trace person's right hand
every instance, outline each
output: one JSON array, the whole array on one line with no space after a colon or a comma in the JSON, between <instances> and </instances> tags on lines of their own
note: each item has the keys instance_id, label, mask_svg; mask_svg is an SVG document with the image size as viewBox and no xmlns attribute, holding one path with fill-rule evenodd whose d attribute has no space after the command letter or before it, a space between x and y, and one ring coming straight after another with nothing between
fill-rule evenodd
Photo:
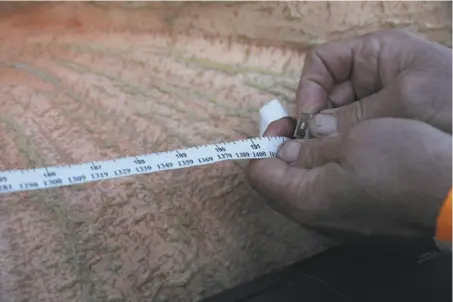
<instances>
[{"instance_id":1,"label":"person's right hand","mask_svg":"<svg viewBox=\"0 0 453 302\"><path fill-rule=\"evenodd\" d=\"M271 206L300 224L318 231L336 240L377 239L403 239L424 240L434 237L437 215L442 203L445 199L452 183L452 136L420 121L394 118L380 118L365 121L354 126L347 132L320 138L301 140L289 140L280 147L276 158L251 160L247 169L248 180L255 190L270 201ZM264 136L287 136L294 131L293 124L286 118L270 124Z\"/></svg>"},{"instance_id":2,"label":"person's right hand","mask_svg":"<svg viewBox=\"0 0 453 302\"><path fill-rule=\"evenodd\" d=\"M364 120L383 117L395 117L413 119L427 123L450 134L452 133L452 53L450 49L439 44L426 41L408 32L397 30L384 30L365 35L326 43L316 47L307 55L296 97L298 117L302 112L314 114L321 112L327 114L317 114L310 126L310 133L316 137L321 137L340 132L345 132L354 125Z\"/></svg>"}]
</instances>

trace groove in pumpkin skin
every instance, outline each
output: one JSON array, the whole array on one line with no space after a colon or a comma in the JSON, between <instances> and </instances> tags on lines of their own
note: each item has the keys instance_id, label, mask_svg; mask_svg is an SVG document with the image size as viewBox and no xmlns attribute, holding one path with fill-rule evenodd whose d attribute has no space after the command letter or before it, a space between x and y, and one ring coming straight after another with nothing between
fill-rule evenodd
<instances>
[{"instance_id":1,"label":"groove in pumpkin skin","mask_svg":"<svg viewBox=\"0 0 453 302\"><path fill-rule=\"evenodd\" d=\"M86 263L80 258L85 248L76 243L79 241L77 234L73 229L71 221L68 214L67 202L60 197L58 191L53 191L45 188L44 190L28 193L30 202L39 202L44 204L54 215L55 219L59 226L63 231L65 238L63 245L67 255L65 261L69 261L76 272L77 280L72 284L80 286L85 298L88 302L91 298L89 292L86 286L91 287L94 285L91 279L90 273L86 266ZM46 161L44 157L36 150L31 139L24 134L20 126L8 117L0 115L0 122L2 122L15 138L16 145L23 157L28 161L30 166L44 166Z\"/></svg>"},{"instance_id":2,"label":"groove in pumpkin skin","mask_svg":"<svg viewBox=\"0 0 453 302\"><path fill-rule=\"evenodd\" d=\"M181 86L181 84L176 83L171 83L171 87L180 88L178 89L183 89L182 93L184 94L189 93L193 94L194 93L204 97L209 101L212 102L213 98L212 96L204 95L207 93L194 90L192 92L190 88ZM229 102L224 102L214 101L215 104L220 103L221 106L229 110L226 112L227 116L242 116L244 112L238 112L234 105L229 105ZM163 88L157 88L158 90L161 89L162 93L170 94L175 91L173 90L170 91ZM252 107L246 110L250 112L255 112L259 107ZM97 52L102 53L106 51L107 54L111 56L111 52L108 52L108 50L100 50ZM115 55L114 57L117 59L124 59L124 57ZM143 64L147 64L144 62L140 62L139 66L143 67ZM160 82L160 86L165 85L169 85L166 83ZM169 78L164 78L167 83ZM198 100L198 98L193 98L194 100ZM242 117L248 118L248 116L244 116ZM271 73L272 76L276 74ZM79 50L80 52L80 48L76 48ZM180 62L185 62L184 60ZM86 48L81 48L84 49Z\"/></svg>"}]
</instances>

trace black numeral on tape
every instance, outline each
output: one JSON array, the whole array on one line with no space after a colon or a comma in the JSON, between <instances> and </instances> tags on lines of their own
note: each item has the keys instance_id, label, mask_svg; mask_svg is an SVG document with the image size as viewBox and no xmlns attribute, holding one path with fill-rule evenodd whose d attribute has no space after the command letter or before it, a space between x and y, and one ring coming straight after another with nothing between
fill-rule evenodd
<instances>
[{"instance_id":1,"label":"black numeral on tape","mask_svg":"<svg viewBox=\"0 0 453 302\"><path fill-rule=\"evenodd\" d=\"M262 151L258 152L253 152L253 156L256 157L264 157L266 156L266 152L265 151Z\"/></svg>"},{"instance_id":2,"label":"black numeral on tape","mask_svg":"<svg viewBox=\"0 0 453 302\"><path fill-rule=\"evenodd\" d=\"M92 169L90 170L96 171L101 170L101 167L103 166L99 165L95 165L93 164L90 168Z\"/></svg>"},{"instance_id":3,"label":"black numeral on tape","mask_svg":"<svg viewBox=\"0 0 453 302\"><path fill-rule=\"evenodd\" d=\"M161 163L157 165L158 169L166 169L174 167L172 166L174 165L170 162L165 162L167 163Z\"/></svg>"},{"instance_id":4,"label":"black numeral on tape","mask_svg":"<svg viewBox=\"0 0 453 302\"><path fill-rule=\"evenodd\" d=\"M131 169L118 169L120 170L115 170L114 173L115 176L120 176L127 175L131 173Z\"/></svg>"},{"instance_id":5,"label":"black numeral on tape","mask_svg":"<svg viewBox=\"0 0 453 302\"><path fill-rule=\"evenodd\" d=\"M183 161L178 161L178 165L181 167L190 166L188 165L193 165L194 161L192 160L181 160Z\"/></svg>"},{"instance_id":6,"label":"black numeral on tape","mask_svg":"<svg viewBox=\"0 0 453 302\"><path fill-rule=\"evenodd\" d=\"M140 173L141 172L147 172L152 171L152 167L149 165L145 166L142 166L136 167L136 172Z\"/></svg>"},{"instance_id":7,"label":"black numeral on tape","mask_svg":"<svg viewBox=\"0 0 453 302\"><path fill-rule=\"evenodd\" d=\"M38 189L42 189L66 185L71 185L100 180L137 174L150 173L156 171L160 171L209 164L220 161L234 159L276 157L276 150L272 151L265 149L272 149L277 147L276 143L267 143L275 138L253 138L234 141L226 144L222 143L200 146L187 149L175 150L155 153L152 157L148 158L146 155L123 158L129 163L125 166L122 161L116 160L94 162L85 164L64 166L62 170L57 167L51 167L42 169L33 169L20 171L21 175L9 174L9 171L2 171L0 177L0 193L5 192ZM73 173L83 173L83 174L68 176ZM199 156L195 156L198 149ZM166 162L158 162L161 160L166 160ZM208 153L201 152L206 150ZM259 145L264 143L263 147Z\"/></svg>"},{"instance_id":8,"label":"black numeral on tape","mask_svg":"<svg viewBox=\"0 0 453 302\"><path fill-rule=\"evenodd\" d=\"M49 178L51 177L55 177L56 175L56 173L54 172L46 172L45 174L44 172L44 177Z\"/></svg>"},{"instance_id":9,"label":"black numeral on tape","mask_svg":"<svg viewBox=\"0 0 453 302\"><path fill-rule=\"evenodd\" d=\"M238 152L240 153L236 153L236 157L241 158L249 157L250 155L250 153L248 152Z\"/></svg>"},{"instance_id":10,"label":"black numeral on tape","mask_svg":"<svg viewBox=\"0 0 453 302\"><path fill-rule=\"evenodd\" d=\"M20 188L22 189L26 189L39 188L39 186L37 182L33 182L31 183L26 183L20 184Z\"/></svg>"},{"instance_id":11,"label":"black numeral on tape","mask_svg":"<svg viewBox=\"0 0 453 302\"><path fill-rule=\"evenodd\" d=\"M12 185L4 184L2 185L0 185L0 192L5 192L11 190L12 190Z\"/></svg>"},{"instance_id":12,"label":"black numeral on tape","mask_svg":"<svg viewBox=\"0 0 453 302\"><path fill-rule=\"evenodd\" d=\"M92 173L91 176L93 180L97 180L109 177L108 172L101 172L99 173Z\"/></svg>"},{"instance_id":13,"label":"black numeral on tape","mask_svg":"<svg viewBox=\"0 0 453 302\"><path fill-rule=\"evenodd\" d=\"M199 158L198 161L200 163L208 163L213 161L213 157L202 157L204 158Z\"/></svg>"},{"instance_id":14,"label":"black numeral on tape","mask_svg":"<svg viewBox=\"0 0 453 302\"><path fill-rule=\"evenodd\" d=\"M230 153L223 153L216 156L220 159L228 159L232 158L232 154Z\"/></svg>"},{"instance_id":15,"label":"black numeral on tape","mask_svg":"<svg viewBox=\"0 0 453 302\"><path fill-rule=\"evenodd\" d=\"M74 176L68 177L68 182L71 183L75 183L82 182L86 180L86 176L84 175L80 175L78 176Z\"/></svg>"},{"instance_id":16,"label":"black numeral on tape","mask_svg":"<svg viewBox=\"0 0 453 302\"><path fill-rule=\"evenodd\" d=\"M61 178L57 178L55 179L49 179L44 181L44 185L47 186L58 185L63 183L63 180Z\"/></svg>"}]
</instances>

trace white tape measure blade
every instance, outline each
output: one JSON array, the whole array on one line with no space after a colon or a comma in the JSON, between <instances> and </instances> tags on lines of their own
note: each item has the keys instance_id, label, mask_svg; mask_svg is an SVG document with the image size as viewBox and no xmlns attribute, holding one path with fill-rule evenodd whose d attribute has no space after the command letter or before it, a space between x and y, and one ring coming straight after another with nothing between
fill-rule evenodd
<instances>
[{"instance_id":1,"label":"white tape measure blade","mask_svg":"<svg viewBox=\"0 0 453 302\"><path fill-rule=\"evenodd\" d=\"M73 185L128 176L199 166L229 160L239 160L275 157L280 145L288 139L284 137L259 137L240 140L200 146L162 152L103 161L97 161L73 165L48 167L24 170L12 170L0 172L0 193L7 193L34 190Z\"/></svg>"}]
</instances>

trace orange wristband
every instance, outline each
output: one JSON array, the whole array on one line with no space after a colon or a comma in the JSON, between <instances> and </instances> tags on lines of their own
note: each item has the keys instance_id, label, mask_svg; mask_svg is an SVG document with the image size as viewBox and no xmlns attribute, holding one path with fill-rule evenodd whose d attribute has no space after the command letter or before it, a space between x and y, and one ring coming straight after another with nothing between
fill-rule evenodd
<instances>
[{"instance_id":1,"label":"orange wristband","mask_svg":"<svg viewBox=\"0 0 453 302\"><path fill-rule=\"evenodd\" d=\"M451 243L452 241L452 190L450 189L448 194L440 210L439 214L437 218L436 229L436 239L440 241Z\"/></svg>"}]
</instances>

